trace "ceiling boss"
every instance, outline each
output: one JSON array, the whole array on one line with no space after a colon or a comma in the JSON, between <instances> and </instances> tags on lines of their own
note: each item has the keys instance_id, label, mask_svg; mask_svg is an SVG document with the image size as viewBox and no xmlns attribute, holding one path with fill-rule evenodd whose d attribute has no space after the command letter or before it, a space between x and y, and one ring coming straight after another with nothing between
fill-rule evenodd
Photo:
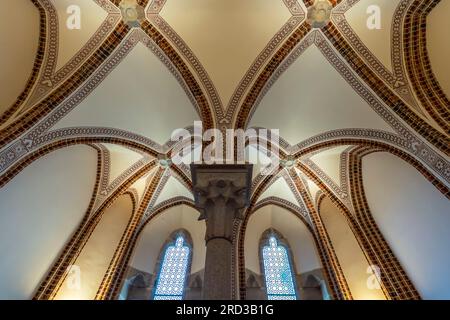
<instances>
[{"instance_id":1,"label":"ceiling boss","mask_svg":"<svg viewBox=\"0 0 450 320\"><path fill-rule=\"evenodd\" d=\"M313 6L311 6L308 10L307 18L309 23L310 23L313 28L321 28L325 26L330 20L331 13L332 9L333 8L331 3L327 0L316 0L316 1Z\"/></svg>"},{"instance_id":2,"label":"ceiling boss","mask_svg":"<svg viewBox=\"0 0 450 320\"><path fill-rule=\"evenodd\" d=\"M145 19L145 15L144 8L137 3L136 0L122 0L119 5L122 14L122 18L125 23L131 27L139 27L141 22Z\"/></svg>"}]
</instances>

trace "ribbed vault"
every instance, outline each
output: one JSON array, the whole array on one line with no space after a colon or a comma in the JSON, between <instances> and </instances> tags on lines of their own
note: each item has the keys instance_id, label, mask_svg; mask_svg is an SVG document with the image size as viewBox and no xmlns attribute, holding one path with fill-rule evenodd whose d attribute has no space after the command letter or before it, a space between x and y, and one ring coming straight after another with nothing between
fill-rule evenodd
<instances>
[{"instance_id":1,"label":"ribbed vault","mask_svg":"<svg viewBox=\"0 0 450 320\"><path fill-rule=\"evenodd\" d=\"M95 186L75 232L65 244L61 257L33 293L39 299L53 298L64 281L63 270L74 261L102 216L123 194L131 198L134 208L117 251L95 296L98 300L116 297L131 252L145 225L163 211L180 205L193 206L192 186L189 163L202 158L193 121L202 121L204 131L215 128L223 132L227 129L279 130L277 166L269 176L259 170L271 159L264 155L263 141L246 140L247 161L254 164L251 205L241 226L236 226L236 251L241 254L247 223L251 215L265 206L278 206L294 214L310 231L336 298L348 299L352 296L321 219L320 204L326 196L345 217L368 262L378 263L389 272L389 280L402 278L398 260L380 259L382 248L390 248L382 234L368 234L367 228L376 226L365 200L361 169L362 158L370 154L385 152L401 159L416 170L446 198L450 197L449 77L443 71L448 55L449 38L441 36L448 20L448 2L443 0L358 0L326 1L332 8L328 22L318 27L307 13L314 7L314 1L269 0L248 2L220 0L204 3L198 0L186 0L181 4L174 0L130 0L131 5L143 12L140 18L131 22L123 18L121 0L75 1L82 13L81 30L67 29L68 7L73 1L47 0L16 0L10 12L0 12L1 53L0 85L8 89L0 92L0 187L5 190L38 164L67 151L88 147L97 153L96 171L91 170ZM383 288L384 296L392 299L421 297L406 275L402 292L393 280ZM367 30L365 22L368 3L380 7L383 17L382 30ZM234 297L245 297L244 261L238 261ZM191 153L184 155L184 164L172 163L179 146L192 146ZM171 135L178 130L189 133L182 141L171 141ZM379 248L370 247L371 240L382 244ZM24 23L19 27L10 27L19 19ZM418 24L427 26L417 33Z\"/></svg>"}]
</instances>

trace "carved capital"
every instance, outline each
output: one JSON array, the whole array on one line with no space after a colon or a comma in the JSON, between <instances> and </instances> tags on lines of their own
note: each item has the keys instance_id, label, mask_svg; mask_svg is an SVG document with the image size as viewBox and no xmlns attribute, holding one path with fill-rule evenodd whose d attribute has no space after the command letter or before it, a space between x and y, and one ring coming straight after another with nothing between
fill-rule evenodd
<instances>
[{"instance_id":1,"label":"carved capital","mask_svg":"<svg viewBox=\"0 0 450 320\"><path fill-rule=\"evenodd\" d=\"M243 210L249 205L251 186L252 165L191 165L191 166L194 190L194 195L196 206L201 212L199 220L206 220L207 229L205 238L207 242L213 238L225 238L232 242L232 232L234 223L236 219L241 219Z\"/></svg>"}]
</instances>

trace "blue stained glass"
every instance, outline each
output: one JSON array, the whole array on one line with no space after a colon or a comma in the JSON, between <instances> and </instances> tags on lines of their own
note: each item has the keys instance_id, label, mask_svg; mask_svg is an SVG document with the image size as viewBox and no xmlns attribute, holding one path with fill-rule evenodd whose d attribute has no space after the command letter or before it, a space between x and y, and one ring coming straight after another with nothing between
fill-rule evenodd
<instances>
[{"instance_id":1,"label":"blue stained glass","mask_svg":"<svg viewBox=\"0 0 450 320\"><path fill-rule=\"evenodd\" d=\"M263 247L263 262L267 294L269 300L296 300L295 288L293 279L287 249L283 246L279 246L275 237L269 237L269 245Z\"/></svg>"},{"instance_id":2,"label":"blue stained glass","mask_svg":"<svg viewBox=\"0 0 450 320\"><path fill-rule=\"evenodd\" d=\"M184 245L184 240L182 236L179 236L176 240L175 244L168 247L164 255L163 261L157 283L154 298L154 300L182 300L189 260L190 248Z\"/></svg>"}]
</instances>

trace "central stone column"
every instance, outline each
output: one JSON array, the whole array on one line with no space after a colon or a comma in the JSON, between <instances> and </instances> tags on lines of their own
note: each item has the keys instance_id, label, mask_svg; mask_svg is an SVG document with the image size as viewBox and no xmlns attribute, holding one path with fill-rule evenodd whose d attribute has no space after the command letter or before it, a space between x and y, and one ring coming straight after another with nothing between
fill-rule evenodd
<instances>
[{"instance_id":1,"label":"central stone column","mask_svg":"<svg viewBox=\"0 0 450 320\"><path fill-rule=\"evenodd\" d=\"M195 203L201 214L198 220L206 220L206 232L205 239L207 248L206 255L203 294L203 298L209 300L230 300L232 296L232 267L233 226L237 219L242 219L242 212L249 204L252 174L252 165L247 164L241 165L215 165L193 164L191 166Z\"/></svg>"}]
</instances>

